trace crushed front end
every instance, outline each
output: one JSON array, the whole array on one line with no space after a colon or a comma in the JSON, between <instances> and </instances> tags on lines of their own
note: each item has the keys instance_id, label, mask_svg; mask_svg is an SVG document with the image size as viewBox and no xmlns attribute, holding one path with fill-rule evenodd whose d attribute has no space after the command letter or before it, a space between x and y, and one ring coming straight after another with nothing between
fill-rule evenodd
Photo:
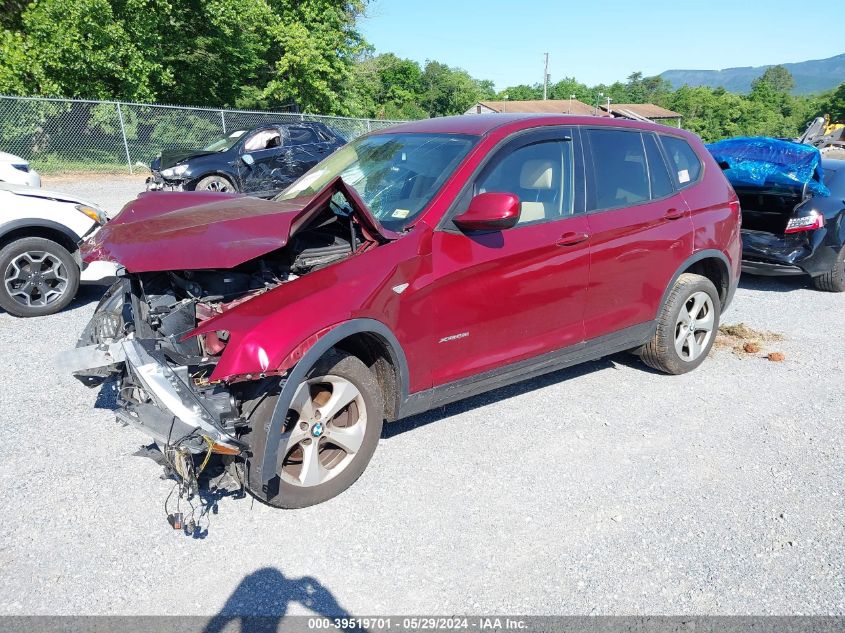
<instances>
[{"instance_id":1,"label":"crushed front end","mask_svg":"<svg viewBox=\"0 0 845 633\"><path fill-rule=\"evenodd\" d=\"M136 427L151 437L162 450L177 446L181 451L196 454L211 451L238 456L246 446L237 439L239 418L238 404L232 393L222 384L211 384L207 378L213 370L223 344L217 336L211 351L204 344L209 337L181 339L197 325L197 314L212 311L200 298L179 292L180 284L190 287L190 281L166 274L124 276L109 289L82 335L75 351L65 356L65 361L76 377L89 387L96 387L108 380L116 381L118 420Z\"/></svg>"}]
</instances>

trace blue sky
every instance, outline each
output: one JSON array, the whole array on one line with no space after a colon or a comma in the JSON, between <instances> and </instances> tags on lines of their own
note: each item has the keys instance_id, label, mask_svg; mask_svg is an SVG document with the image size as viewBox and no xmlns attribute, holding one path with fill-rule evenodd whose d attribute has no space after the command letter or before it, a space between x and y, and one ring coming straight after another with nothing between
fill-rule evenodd
<instances>
[{"instance_id":1,"label":"blue sky","mask_svg":"<svg viewBox=\"0 0 845 633\"><path fill-rule=\"evenodd\" d=\"M823 6L792 0L680 0L676 2L639 0L582 0L575 2L544 0L373 0L360 28L378 53L389 52L421 62L431 59L464 68L477 78L493 80L499 90L513 84L542 82L544 53L549 51L552 82L571 75L588 84L622 80L635 70L650 76L672 68L697 69L718 69L735 66L751 66L825 58L845 52L845 43L830 32L825 36L822 29L831 26ZM795 35L796 28L806 31L806 35Z\"/></svg>"}]
</instances>

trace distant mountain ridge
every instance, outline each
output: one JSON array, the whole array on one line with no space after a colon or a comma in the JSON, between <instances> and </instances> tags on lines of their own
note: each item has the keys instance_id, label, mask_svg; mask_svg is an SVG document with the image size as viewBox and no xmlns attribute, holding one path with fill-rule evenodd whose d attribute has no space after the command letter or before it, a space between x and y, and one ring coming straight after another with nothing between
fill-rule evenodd
<instances>
[{"instance_id":1,"label":"distant mountain ridge","mask_svg":"<svg viewBox=\"0 0 845 633\"><path fill-rule=\"evenodd\" d=\"M731 92L742 93L750 92L752 82L772 66L726 68L722 70L667 70L659 75L667 80L676 88L686 85L693 86L722 87ZM845 53L825 59L781 64L793 75L795 82L793 93L802 95L821 92L832 89L845 81Z\"/></svg>"}]
</instances>

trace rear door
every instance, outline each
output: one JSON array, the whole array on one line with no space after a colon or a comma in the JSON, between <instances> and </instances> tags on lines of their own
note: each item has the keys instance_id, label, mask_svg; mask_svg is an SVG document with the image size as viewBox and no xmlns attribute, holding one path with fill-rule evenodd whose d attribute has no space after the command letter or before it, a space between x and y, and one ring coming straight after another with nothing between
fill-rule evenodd
<instances>
[{"instance_id":1,"label":"rear door","mask_svg":"<svg viewBox=\"0 0 845 633\"><path fill-rule=\"evenodd\" d=\"M583 210L583 173L581 163L575 159L581 149L570 128L524 135L502 147L470 183L453 210L452 217L464 211L473 195L484 192L504 192L516 194L521 200L521 216L518 226L502 231L478 234L464 233L451 224L434 233L432 249L434 280L431 288L434 311L432 344L437 347L431 379L436 386L584 341L583 316L588 269L588 225Z\"/></svg>"},{"instance_id":2,"label":"rear door","mask_svg":"<svg viewBox=\"0 0 845 633\"><path fill-rule=\"evenodd\" d=\"M584 130L587 171L587 210L591 237L590 270L585 317L585 333L588 340L654 319L665 289L678 268L693 251L693 228L687 204L670 177L666 159L655 134L629 129L601 127Z\"/></svg>"},{"instance_id":3,"label":"rear door","mask_svg":"<svg viewBox=\"0 0 845 633\"><path fill-rule=\"evenodd\" d=\"M315 129L307 125L288 125L286 143L288 150L285 160L279 167L282 172L280 178L285 181L284 188L315 165L331 152L330 146Z\"/></svg>"}]
</instances>

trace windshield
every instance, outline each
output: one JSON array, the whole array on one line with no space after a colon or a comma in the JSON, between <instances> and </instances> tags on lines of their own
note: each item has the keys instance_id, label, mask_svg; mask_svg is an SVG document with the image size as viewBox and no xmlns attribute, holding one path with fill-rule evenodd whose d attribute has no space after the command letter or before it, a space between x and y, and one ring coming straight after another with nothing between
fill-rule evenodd
<instances>
[{"instance_id":1,"label":"windshield","mask_svg":"<svg viewBox=\"0 0 845 633\"><path fill-rule=\"evenodd\" d=\"M314 194L339 175L345 183L354 188L377 220L389 230L399 231L408 226L427 205L454 170L478 140L476 136L436 134L384 134L361 138L347 145L317 165L278 196L279 200Z\"/></svg>"},{"instance_id":2,"label":"windshield","mask_svg":"<svg viewBox=\"0 0 845 633\"><path fill-rule=\"evenodd\" d=\"M211 144L203 148L203 151L216 152L221 152L226 151L236 144L239 139L246 133L246 130L241 130L233 132L227 136L219 139Z\"/></svg>"}]
</instances>

